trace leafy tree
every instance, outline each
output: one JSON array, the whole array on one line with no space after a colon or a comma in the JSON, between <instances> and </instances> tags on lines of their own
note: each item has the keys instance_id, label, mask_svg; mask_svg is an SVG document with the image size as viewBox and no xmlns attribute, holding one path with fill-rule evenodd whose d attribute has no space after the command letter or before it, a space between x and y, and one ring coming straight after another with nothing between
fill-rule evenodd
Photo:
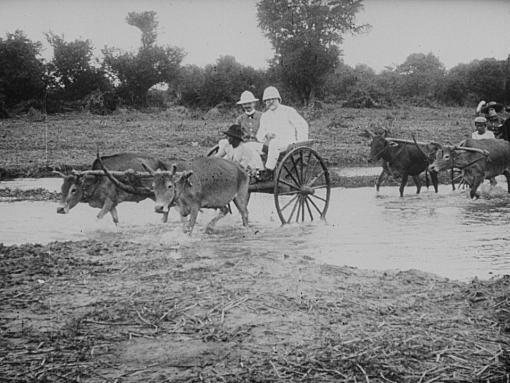
<instances>
[{"instance_id":1,"label":"leafy tree","mask_svg":"<svg viewBox=\"0 0 510 383\"><path fill-rule=\"evenodd\" d=\"M503 101L506 105L510 104L510 53L507 58L504 62L503 64L504 76L504 88L505 88Z\"/></svg>"},{"instance_id":2,"label":"leafy tree","mask_svg":"<svg viewBox=\"0 0 510 383\"><path fill-rule=\"evenodd\" d=\"M169 92L173 93L176 99L183 105L194 107L200 106L202 102L202 92L205 81L205 70L199 66L193 65L187 65L180 70L178 78L175 84L169 90Z\"/></svg>"},{"instance_id":3,"label":"leafy tree","mask_svg":"<svg viewBox=\"0 0 510 383\"><path fill-rule=\"evenodd\" d=\"M118 49L108 48L103 49L105 67L111 72L115 79L120 84L117 89L119 95L127 104L147 106L147 95L150 88L155 85L161 83L171 84L177 78L181 63L185 52L180 48L159 46L155 44L157 33L156 29L158 24L155 18L157 14L153 11L140 12L142 13L130 12L127 18L128 23L140 29L142 33L141 41L142 45L136 54L132 53L121 53Z\"/></svg>"},{"instance_id":4,"label":"leafy tree","mask_svg":"<svg viewBox=\"0 0 510 383\"><path fill-rule=\"evenodd\" d=\"M469 71L469 64L459 64L447 71L445 78L443 92L440 98L443 103L454 105L463 105L467 102L475 103L477 98L469 90L467 82Z\"/></svg>"},{"instance_id":5,"label":"leafy tree","mask_svg":"<svg viewBox=\"0 0 510 383\"><path fill-rule=\"evenodd\" d=\"M485 101L495 100L500 101L504 99L505 87L505 78L503 62L492 58L488 59L478 60L473 61L469 66L466 85L470 92L472 92L475 96L475 100L487 100Z\"/></svg>"},{"instance_id":6,"label":"leafy tree","mask_svg":"<svg viewBox=\"0 0 510 383\"><path fill-rule=\"evenodd\" d=\"M4 103L6 107L11 107L22 101L37 99L39 106L46 87L45 67L44 63L38 58L42 46L40 42L33 42L27 38L22 31L17 30L13 33L7 33L5 39L0 38L0 103Z\"/></svg>"},{"instance_id":7,"label":"leafy tree","mask_svg":"<svg viewBox=\"0 0 510 383\"><path fill-rule=\"evenodd\" d=\"M362 0L261 0L257 5L257 15L259 22L259 26L270 40L276 54L273 64L279 66L277 71L285 84L299 96L304 104L311 102L317 93L324 85L328 74L332 73L337 65L340 52L339 46L343 41L343 35L347 32L358 33L367 26L355 26L355 14L362 8Z\"/></svg>"},{"instance_id":8,"label":"leafy tree","mask_svg":"<svg viewBox=\"0 0 510 383\"><path fill-rule=\"evenodd\" d=\"M54 89L55 94L60 98L66 100L76 100L81 99L97 89L103 91L109 88L109 83L103 70L92 65L92 60L93 48L90 40L76 40L72 42L66 42L63 37L54 34L50 32L46 36L48 41L54 49L54 56L48 66L50 72L55 81L56 89Z\"/></svg>"},{"instance_id":9,"label":"leafy tree","mask_svg":"<svg viewBox=\"0 0 510 383\"><path fill-rule=\"evenodd\" d=\"M235 105L242 91L246 90L250 90L255 94L260 93L266 83L264 79L264 72L238 63L233 56L220 56L214 65L208 65L203 69L199 67L190 65L183 68L180 74L177 86L171 91L175 93L181 104L188 106L211 107L220 104L224 104Z\"/></svg>"},{"instance_id":10,"label":"leafy tree","mask_svg":"<svg viewBox=\"0 0 510 383\"><path fill-rule=\"evenodd\" d=\"M401 96L405 98L426 99L435 99L438 95L440 87L444 80L445 74L445 70L444 66L437 57L430 53L426 55L422 53L415 53L408 56L404 63L400 65L395 69L400 78L400 87L399 92Z\"/></svg>"}]
</instances>

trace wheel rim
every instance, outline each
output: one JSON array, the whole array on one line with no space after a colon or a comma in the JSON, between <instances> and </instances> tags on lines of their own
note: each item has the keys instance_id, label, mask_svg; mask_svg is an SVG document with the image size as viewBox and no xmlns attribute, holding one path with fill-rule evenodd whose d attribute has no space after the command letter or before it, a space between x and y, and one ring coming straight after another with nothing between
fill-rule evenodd
<instances>
[{"instance_id":1,"label":"wheel rim","mask_svg":"<svg viewBox=\"0 0 510 383\"><path fill-rule=\"evenodd\" d=\"M275 173L275 184L274 195L276 208L280 219L283 224L295 222L309 222L320 219L324 219L329 205L330 191L330 180L328 170L323 160L313 149L307 148L296 148L284 156L279 165Z\"/></svg>"}]
</instances>

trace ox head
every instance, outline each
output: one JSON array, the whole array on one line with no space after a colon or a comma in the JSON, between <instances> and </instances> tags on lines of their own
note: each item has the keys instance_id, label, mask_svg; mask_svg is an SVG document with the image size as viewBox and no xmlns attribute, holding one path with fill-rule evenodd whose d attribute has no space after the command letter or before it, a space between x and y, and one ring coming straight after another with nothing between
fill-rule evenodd
<instances>
[{"instance_id":1,"label":"ox head","mask_svg":"<svg viewBox=\"0 0 510 383\"><path fill-rule=\"evenodd\" d=\"M377 134L367 129L366 128L365 133L367 137L371 138L370 147L370 153L369 157L368 162L375 162L382 158L384 154L391 145L398 145L386 140L387 130L385 130L381 133Z\"/></svg>"},{"instance_id":2,"label":"ox head","mask_svg":"<svg viewBox=\"0 0 510 383\"><path fill-rule=\"evenodd\" d=\"M439 149L437 150L434 162L429 166L429 170L437 172L442 171L447 169L458 168L462 169L474 164L481 160L487 159L489 154L487 151L477 148L467 147L455 145L456 146L448 145L443 146L439 145Z\"/></svg>"},{"instance_id":3,"label":"ox head","mask_svg":"<svg viewBox=\"0 0 510 383\"><path fill-rule=\"evenodd\" d=\"M191 171L177 172L177 165L173 163L171 171L154 170L144 164L144 168L152 174L153 178L153 182L152 186L154 191L155 199L155 212L160 213L164 213L168 212L171 206L175 205L179 197L185 189L192 186L191 182L189 178L194 173Z\"/></svg>"},{"instance_id":4,"label":"ox head","mask_svg":"<svg viewBox=\"0 0 510 383\"><path fill-rule=\"evenodd\" d=\"M63 183L61 187L61 200L56 212L59 214L66 214L79 202L85 202L87 198L93 191L94 185L96 185L97 180L97 176L92 174L80 173L76 172L69 175L65 175L61 173L56 173L63 177Z\"/></svg>"}]
</instances>

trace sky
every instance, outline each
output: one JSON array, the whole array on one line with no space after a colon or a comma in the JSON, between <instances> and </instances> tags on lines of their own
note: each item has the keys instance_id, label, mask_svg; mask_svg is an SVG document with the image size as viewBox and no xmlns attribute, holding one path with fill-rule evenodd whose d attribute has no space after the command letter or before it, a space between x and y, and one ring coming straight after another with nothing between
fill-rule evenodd
<instances>
[{"instance_id":1,"label":"sky","mask_svg":"<svg viewBox=\"0 0 510 383\"><path fill-rule=\"evenodd\" d=\"M31 40L43 42L43 57L49 60L52 56L52 49L46 41L44 33L51 32L63 36L66 41L77 39L90 39L98 57L103 46L120 48L125 51L138 49L140 43L140 30L125 23L128 12L155 10L159 23L157 44L182 47L187 54L182 63L203 66L215 63L220 56L231 55L240 63L259 69L267 68L267 62L273 55L272 46L257 25L256 8L257 0L0 0L0 34L2 38L18 29L22 30ZM448 69L460 63L468 63L475 59L494 58L499 60L506 59L510 52L510 0L364 0L364 9L357 14L356 23L361 24L371 24L370 31L359 35L345 35L342 47L344 62L349 65L365 64L379 72L385 68L402 64L411 53L433 53Z\"/></svg>"}]
</instances>

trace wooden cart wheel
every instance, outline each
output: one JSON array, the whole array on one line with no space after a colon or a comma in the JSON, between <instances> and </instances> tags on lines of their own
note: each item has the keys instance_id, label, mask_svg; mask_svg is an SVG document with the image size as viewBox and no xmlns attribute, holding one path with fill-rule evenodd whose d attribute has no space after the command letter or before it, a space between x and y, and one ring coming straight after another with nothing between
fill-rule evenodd
<instances>
[{"instance_id":1,"label":"wooden cart wheel","mask_svg":"<svg viewBox=\"0 0 510 383\"><path fill-rule=\"evenodd\" d=\"M275 177L274 196L276 208L282 224L294 222L300 222L313 221L317 219L324 219L329 205L330 193L330 181L329 172L323 160L313 149L306 147L298 147L286 154L280 162L275 172Z\"/></svg>"}]
</instances>

